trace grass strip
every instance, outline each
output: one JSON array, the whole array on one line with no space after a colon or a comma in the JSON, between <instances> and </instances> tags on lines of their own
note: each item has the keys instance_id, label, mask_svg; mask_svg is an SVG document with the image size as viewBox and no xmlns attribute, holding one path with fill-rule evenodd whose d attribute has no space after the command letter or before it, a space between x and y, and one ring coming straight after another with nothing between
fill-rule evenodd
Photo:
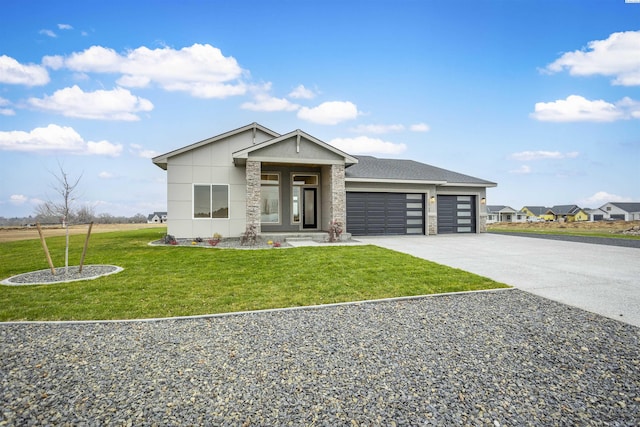
<instances>
[{"instance_id":1,"label":"grass strip","mask_svg":"<svg viewBox=\"0 0 640 427\"><path fill-rule=\"evenodd\" d=\"M97 234L91 238L85 264L110 264L124 267L124 272L92 280L44 285L20 286L0 286L0 321L31 320L91 320L169 317L301 306L415 295L502 288L509 287L490 279L376 246L331 246L257 250L246 250L182 247L150 247L148 242L161 238L166 231L163 227L140 230ZM0 279L46 268L46 261L39 240L0 243ZM64 237L54 237L47 240L55 265L64 265ZM71 236L70 265L78 265L84 236Z\"/></svg>"}]
</instances>

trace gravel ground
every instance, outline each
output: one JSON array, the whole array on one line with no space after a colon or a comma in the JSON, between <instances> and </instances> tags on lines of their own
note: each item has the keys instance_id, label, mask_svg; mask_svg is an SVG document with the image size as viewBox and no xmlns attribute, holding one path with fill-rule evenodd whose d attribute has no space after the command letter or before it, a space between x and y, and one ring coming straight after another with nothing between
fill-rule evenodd
<instances>
[{"instance_id":1,"label":"gravel ground","mask_svg":"<svg viewBox=\"0 0 640 427\"><path fill-rule=\"evenodd\" d=\"M526 425L637 425L640 418L640 329L632 326L513 289L500 291L445 295L413 299L198 318L150 321L75 323L0 323L0 425L443 425L521 426Z\"/></svg>"},{"instance_id":2,"label":"gravel ground","mask_svg":"<svg viewBox=\"0 0 640 427\"><path fill-rule=\"evenodd\" d=\"M79 266L69 266L68 269L64 267L56 268L56 275L52 274L50 269L40 270L17 275L4 280L0 283L4 285L22 285L45 284L60 283L65 282L94 279L99 277L116 273L122 271L121 267L110 265L85 265L81 272Z\"/></svg>"}]
</instances>

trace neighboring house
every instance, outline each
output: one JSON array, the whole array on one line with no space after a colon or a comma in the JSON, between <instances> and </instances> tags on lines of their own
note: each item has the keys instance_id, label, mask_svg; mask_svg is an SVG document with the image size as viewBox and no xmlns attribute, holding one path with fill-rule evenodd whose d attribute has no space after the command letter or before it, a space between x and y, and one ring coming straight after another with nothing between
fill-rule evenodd
<instances>
[{"instance_id":1,"label":"neighboring house","mask_svg":"<svg viewBox=\"0 0 640 427\"><path fill-rule=\"evenodd\" d=\"M537 218L545 221L549 220L553 220L553 215L546 215L550 208L542 206L524 206L521 210L528 218L528 220L532 220L533 218Z\"/></svg>"},{"instance_id":2,"label":"neighboring house","mask_svg":"<svg viewBox=\"0 0 640 427\"><path fill-rule=\"evenodd\" d=\"M149 214L147 218L147 223L166 223L167 221L167 212L154 212L153 214Z\"/></svg>"},{"instance_id":3,"label":"neighboring house","mask_svg":"<svg viewBox=\"0 0 640 427\"><path fill-rule=\"evenodd\" d=\"M603 205L599 209L604 212L603 219L625 220L627 221L640 220L640 203L628 202L630 203L622 202L611 202Z\"/></svg>"},{"instance_id":4,"label":"neighboring house","mask_svg":"<svg viewBox=\"0 0 640 427\"><path fill-rule=\"evenodd\" d=\"M594 221L601 221L607 218L608 218L608 213L599 208L594 209L590 208L585 208L584 211L589 217L589 221L593 222Z\"/></svg>"},{"instance_id":5,"label":"neighboring house","mask_svg":"<svg viewBox=\"0 0 640 427\"><path fill-rule=\"evenodd\" d=\"M577 221L585 221L589 220L589 215L576 205L557 205L552 207L547 211L547 215L553 215L553 220L558 221L574 222Z\"/></svg>"},{"instance_id":6,"label":"neighboring house","mask_svg":"<svg viewBox=\"0 0 640 427\"><path fill-rule=\"evenodd\" d=\"M527 222L527 214L522 211L517 211L509 206L499 205L487 205L487 223L506 222Z\"/></svg>"},{"instance_id":7,"label":"neighboring house","mask_svg":"<svg viewBox=\"0 0 640 427\"><path fill-rule=\"evenodd\" d=\"M380 159L369 156L352 156L300 130L281 135L257 123L254 123L152 158L153 163L167 172L168 233L178 237L212 236L215 232L227 237L239 236L253 225L259 233L295 233L328 230L330 223L335 220L346 226L346 232L355 235L474 233L486 231L486 187L496 187L495 183L410 160Z\"/></svg>"}]
</instances>

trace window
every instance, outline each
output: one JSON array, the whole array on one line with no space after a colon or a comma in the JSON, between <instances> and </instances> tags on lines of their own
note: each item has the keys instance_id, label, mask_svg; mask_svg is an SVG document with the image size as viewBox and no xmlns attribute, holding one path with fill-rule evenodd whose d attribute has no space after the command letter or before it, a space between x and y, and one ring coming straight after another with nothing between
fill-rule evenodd
<instances>
[{"instance_id":1,"label":"window","mask_svg":"<svg viewBox=\"0 0 640 427\"><path fill-rule=\"evenodd\" d=\"M278 173L261 173L261 223L276 224L280 223L279 196L280 185L280 177Z\"/></svg>"},{"instance_id":2,"label":"window","mask_svg":"<svg viewBox=\"0 0 640 427\"><path fill-rule=\"evenodd\" d=\"M194 218L204 218L225 219L229 219L229 190L228 185L209 185L195 184L193 194L193 214Z\"/></svg>"}]
</instances>

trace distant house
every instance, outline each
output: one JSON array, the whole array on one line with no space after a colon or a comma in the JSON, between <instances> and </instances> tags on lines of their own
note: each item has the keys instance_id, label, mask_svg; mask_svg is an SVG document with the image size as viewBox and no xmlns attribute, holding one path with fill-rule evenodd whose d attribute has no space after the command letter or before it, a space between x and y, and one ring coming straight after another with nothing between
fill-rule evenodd
<instances>
[{"instance_id":1,"label":"distant house","mask_svg":"<svg viewBox=\"0 0 640 427\"><path fill-rule=\"evenodd\" d=\"M591 209L593 208L587 208L583 210L587 213L589 217L589 221L601 221L605 219L608 219L608 215L607 212L599 208Z\"/></svg>"},{"instance_id":2,"label":"distant house","mask_svg":"<svg viewBox=\"0 0 640 427\"><path fill-rule=\"evenodd\" d=\"M509 206L501 205L487 205L487 223L506 222L527 222L527 214L522 211L517 211Z\"/></svg>"},{"instance_id":3,"label":"distant house","mask_svg":"<svg viewBox=\"0 0 640 427\"><path fill-rule=\"evenodd\" d=\"M167 221L167 212L154 212L153 214L149 214L147 218L147 223L166 223Z\"/></svg>"},{"instance_id":4,"label":"distant house","mask_svg":"<svg viewBox=\"0 0 640 427\"><path fill-rule=\"evenodd\" d=\"M545 216L552 216L554 221L564 221L568 222L585 221L589 220L589 215L581 208L576 205L557 205L548 209Z\"/></svg>"},{"instance_id":5,"label":"distant house","mask_svg":"<svg viewBox=\"0 0 640 427\"><path fill-rule=\"evenodd\" d=\"M601 219L607 219L631 221L634 220L640 220L640 203L630 202L629 203L623 202L611 202L605 204L598 209L603 212Z\"/></svg>"},{"instance_id":6,"label":"distant house","mask_svg":"<svg viewBox=\"0 0 640 427\"><path fill-rule=\"evenodd\" d=\"M543 206L524 206L521 210L528 218L528 220L532 220L535 218L542 220L553 220L553 215L546 215L550 208Z\"/></svg>"},{"instance_id":7,"label":"distant house","mask_svg":"<svg viewBox=\"0 0 640 427\"><path fill-rule=\"evenodd\" d=\"M326 232L334 221L342 224L349 235L388 235L408 234L427 235L451 233L480 233L486 231L486 189L498 184L412 160L375 158L370 156L352 156L299 129L282 135L254 122L248 125L177 149L151 159L153 163L167 172L167 203L171 218L167 221L168 233L178 237L209 236L218 233L224 236L239 236L251 227L258 233L299 233Z\"/></svg>"}]
</instances>

